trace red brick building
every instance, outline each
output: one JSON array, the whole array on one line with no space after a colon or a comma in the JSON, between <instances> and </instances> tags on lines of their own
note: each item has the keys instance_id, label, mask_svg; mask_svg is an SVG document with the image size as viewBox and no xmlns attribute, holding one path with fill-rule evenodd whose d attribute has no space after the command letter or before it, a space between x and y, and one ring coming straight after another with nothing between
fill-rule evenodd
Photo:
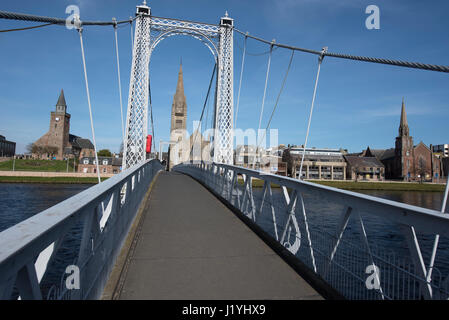
<instances>
[{"instance_id":1,"label":"red brick building","mask_svg":"<svg viewBox=\"0 0 449 320\"><path fill-rule=\"evenodd\" d=\"M116 174L121 172L122 160L121 158L107 157L98 157L99 165L99 169L101 174L105 173L110 174ZM94 156L92 157L81 157L78 167L78 172L83 173L96 173L97 171L96 160Z\"/></svg>"},{"instance_id":2,"label":"red brick building","mask_svg":"<svg viewBox=\"0 0 449 320\"><path fill-rule=\"evenodd\" d=\"M369 147L362 153L363 156L370 157L375 157L383 163L385 167L385 179L394 179L408 181L431 181L441 177L441 160L433 153L431 149L422 142L414 146L413 138L410 134L405 107L404 101L402 101L401 118L399 128L399 134L396 138L394 149L380 150L370 150Z\"/></svg>"}]
</instances>

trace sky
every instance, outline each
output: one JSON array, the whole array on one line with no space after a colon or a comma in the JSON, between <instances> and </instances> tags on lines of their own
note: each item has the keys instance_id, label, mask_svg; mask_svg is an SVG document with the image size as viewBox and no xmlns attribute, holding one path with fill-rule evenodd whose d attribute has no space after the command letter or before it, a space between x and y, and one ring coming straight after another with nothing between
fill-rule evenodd
<instances>
[{"instance_id":1,"label":"sky","mask_svg":"<svg viewBox=\"0 0 449 320\"><path fill-rule=\"evenodd\" d=\"M285 0L279 1L257 0L154 0L148 2L153 15L216 24L227 10L237 29L255 36L285 44L318 50L325 46L331 52L449 65L449 1L377 0ZM369 146L376 149L393 147L398 131L402 97L405 101L410 131L416 144L421 141L428 145L449 143L448 123L449 115L449 74L326 57L322 63L308 146L322 148L343 148L356 153ZM17 143L16 153L23 153L27 144L33 142L48 131L50 114L54 109L61 89L63 89L71 118L70 133L92 139L78 33L63 26L49 26L32 30L0 33L0 134ZM161 140L169 140L171 107L181 58L188 110L188 131L192 133L192 121L199 120L214 64L213 56L203 43L188 36L174 36L159 43L151 57L150 72L156 148ZM118 152L122 137L114 33L112 27L86 26L83 34L97 148ZM317 56L297 51L270 128L278 130L278 143L300 145L304 142L318 61ZM0 10L63 18L68 16L65 12L67 5L79 5L81 20L123 20L135 15L135 7L142 1L126 0L59 0L23 1L1 0ZM258 128L270 46L248 39L237 124L242 130ZM291 51L277 48L273 53L261 127L266 126L286 72ZM131 62L131 28L127 24L118 29L121 78L124 112L126 116ZM234 110L236 105L244 40L240 34L234 32ZM378 5L380 12L380 29L368 30L365 25L367 5ZM0 30L35 25L29 22L0 20ZM203 122L203 129L209 127L213 106L209 104Z\"/></svg>"}]
</instances>

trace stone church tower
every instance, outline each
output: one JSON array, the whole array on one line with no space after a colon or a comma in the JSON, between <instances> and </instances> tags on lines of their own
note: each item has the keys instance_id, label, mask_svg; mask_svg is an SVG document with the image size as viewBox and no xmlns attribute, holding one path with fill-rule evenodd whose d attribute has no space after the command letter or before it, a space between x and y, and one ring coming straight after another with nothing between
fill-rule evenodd
<instances>
[{"instance_id":1,"label":"stone church tower","mask_svg":"<svg viewBox=\"0 0 449 320\"><path fill-rule=\"evenodd\" d=\"M52 111L50 117L50 124L49 131L34 143L35 145L52 147L58 148L55 154L56 160L62 160L64 156L65 149L70 147L69 139L70 121L70 114L67 113L67 107L64 95L64 91L61 90L56 106L55 111ZM47 155L47 157L51 157L51 155Z\"/></svg>"},{"instance_id":2,"label":"stone church tower","mask_svg":"<svg viewBox=\"0 0 449 320\"><path fill-rule=\"evenodd\" d=\"M414 162L414 158L413 154L414 150L413 138L410 136L406 113L404 99L402 102L401 116L399 130L399 134L396 138L395 149L395 162L396 172L399 178L406 180L413 174Z\"/></svg>"},{"instance_id":3,"label":"stone church tower","mask_svg":"<svg viewBox=\"0 0 449 320\"><path fill-rule=\"evenodd\" d=\"M186 136L187 109L186 98L184 93L182 63L181 61L178 77L176 92L173 99L171 118L170 140L172 143L176 142L176 144L171 144L170 147L169 160L170 158L169 164L170 170L175 165L187 160L189 154L187 137Z\"/></svg>"}]
</instances>

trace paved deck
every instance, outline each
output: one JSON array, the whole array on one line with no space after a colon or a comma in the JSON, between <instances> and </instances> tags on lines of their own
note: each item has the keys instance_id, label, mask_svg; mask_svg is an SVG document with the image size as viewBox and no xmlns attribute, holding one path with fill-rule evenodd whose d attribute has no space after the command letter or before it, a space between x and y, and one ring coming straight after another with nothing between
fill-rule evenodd
<instances>
[{"instance_id":1,"label":"paved deck","mask_svg":"<svg viewBox=\"0 0 449 320\"><path fill-rule=\"evenodd\" d=\"M119 293L119 299L304 299L322 299L322 297L220 201L199 183L184 174L162 171L154 185L142 216L142 228L136 235L137 243L129 262L126 273L122 276L123 284Z\"/></svg>"}]
</instances>

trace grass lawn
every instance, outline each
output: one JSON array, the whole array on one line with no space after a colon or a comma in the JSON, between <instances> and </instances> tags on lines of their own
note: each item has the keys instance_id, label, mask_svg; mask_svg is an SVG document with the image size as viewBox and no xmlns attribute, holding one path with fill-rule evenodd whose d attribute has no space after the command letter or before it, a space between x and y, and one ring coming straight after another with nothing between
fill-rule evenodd
<instances>
[{"instance_id":1,"label":"grass lawn","mask_svg":"<svg viewBox=\"0 0 449 320\"><path fill-rule=\"evenodd\" d=\"M59 184L57 183L64 184L96 184L99 180L95 177L24 177L4 176L0 176L0 183L52 183ZM102 182L108 178L101 178Z\"/></svg>"},{"instance_id":2,"label":"grass lawn","mask_svg":"<svg viewBox=\"0 0 449 320\"><path fill-rule=\"evenodd\" d=\"M15 171L35 171L58 172L67 172L67 161L63 160L43 160L21 159L15 159ZM8 161L0 162L0 171L12 171L13 167L13 159ZM69 159L69 167L68 171L73 173L73 159Z\"/></svg>"}]
</instances>

